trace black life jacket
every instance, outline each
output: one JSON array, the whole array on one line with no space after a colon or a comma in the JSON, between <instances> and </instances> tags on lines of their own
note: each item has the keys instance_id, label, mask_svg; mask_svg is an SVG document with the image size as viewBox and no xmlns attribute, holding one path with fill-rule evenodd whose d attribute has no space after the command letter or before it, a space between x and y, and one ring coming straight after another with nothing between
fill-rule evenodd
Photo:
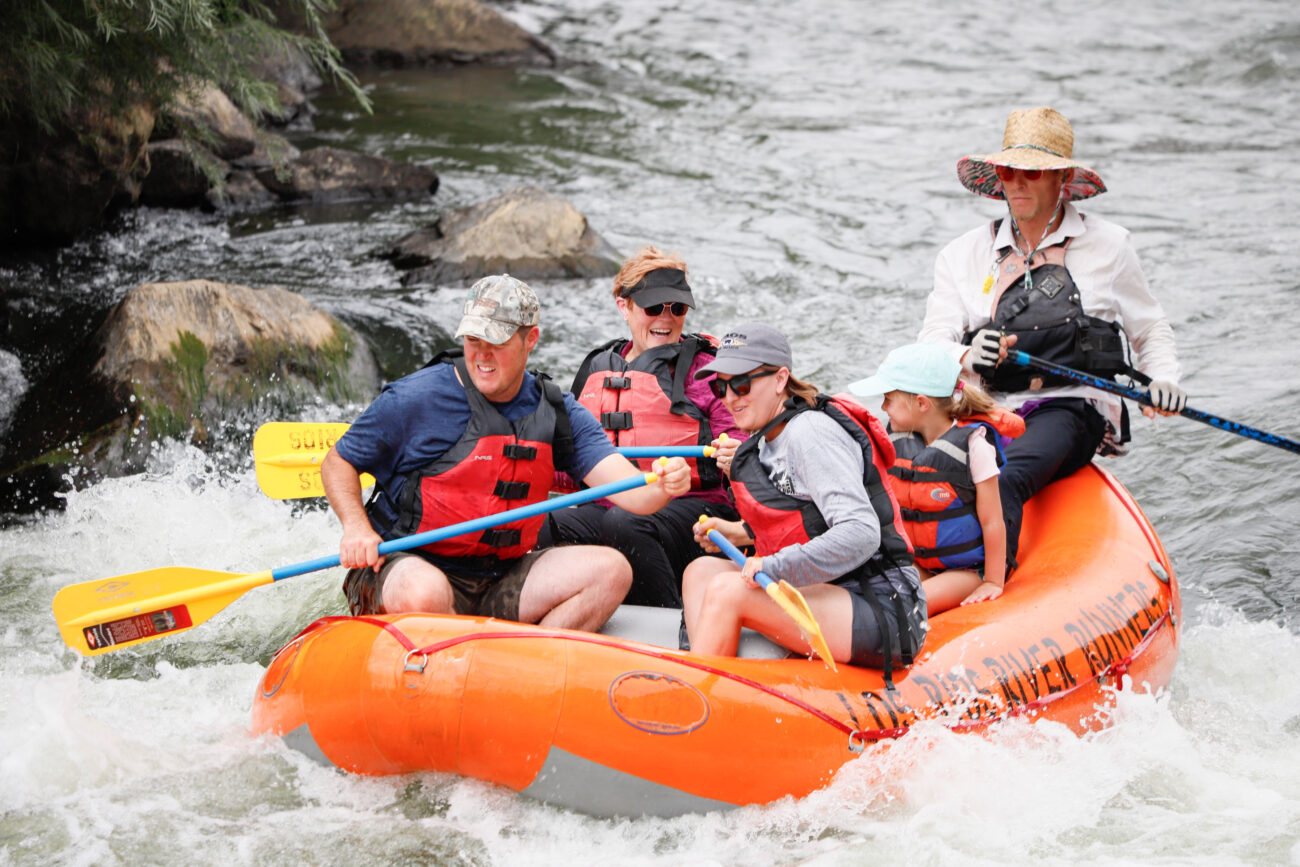
<instances>
[{"instance_id":1,"label":"black life jacket","mask_svg":"<svg viewBox=\"0 0 1300 867\"><path fill-rule=\"evenodd\" d=\"M1013 246L998 259L991 320L965 333L962 341L969 346L978 330L989 328L1018 337L1015 349L1057 364L1110 378L1117 374L1145 378L1132 367L1128 350L1120 325L1084 313L1078 288L1065 265L1066 253L1073 237L1024 257ZM1033 379L1042 379L1044 385L1070 384L1068 380L1015 364L1003 363L994 368L976 367L990 389L1005 392L1027 391ZM990 226L995 239L1002 221L998 219Z\"/></svg>"},{"instance_id":2,"label":"black life jacket","mask_svg":"<svg viewBox=\"0 0 1300 867\"><path fill-rule=\"evenodd\" d=\"M910 665L924 640L926 630L925 607L912 600L911 609L884 575L886 568L909 566L913 561L911 545L906 536L896 500L887 479L888 468L894 462L894 449L881 423L865 408L847 396L819 394L813 404L793 398L786 402L784 411L743 443L734 454L729 481L737 509L754 534L756 555L772 554L791 544L807 542L829 528L815 503L781 492L761 464L757 448L767 432L806 411L822 411L835 420L857 443L865 456L862 482L880 526L881 544L866 562L836 581L857 580L877 623L882 642L883 671L887 688L893 690L892 671L896 655L903 666ZM882 607L887 601L893 608L897 627L886 618ZM873 577L886 582L889 591L881 593L870 585Z\"/></svg>"}]
</instances>

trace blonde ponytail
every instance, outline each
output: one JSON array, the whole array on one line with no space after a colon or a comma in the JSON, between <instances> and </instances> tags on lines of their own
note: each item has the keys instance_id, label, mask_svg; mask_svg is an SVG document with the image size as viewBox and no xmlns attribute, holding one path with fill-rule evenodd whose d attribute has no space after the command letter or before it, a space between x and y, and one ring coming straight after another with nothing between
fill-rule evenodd
<instances>
[{"instance_id":1,"label":"blonde ponytail","mask_svg":"<svg viewBox=\"0 0 1300 867\"><path fill-rule=\"evenodd\" d=\"M982 389L968 382L959 381L960 388L951 397L941 398L931 398L939 409L956 422L974 415L991 413L996 407L994 400Z\"/></svg>"}]
</instances>

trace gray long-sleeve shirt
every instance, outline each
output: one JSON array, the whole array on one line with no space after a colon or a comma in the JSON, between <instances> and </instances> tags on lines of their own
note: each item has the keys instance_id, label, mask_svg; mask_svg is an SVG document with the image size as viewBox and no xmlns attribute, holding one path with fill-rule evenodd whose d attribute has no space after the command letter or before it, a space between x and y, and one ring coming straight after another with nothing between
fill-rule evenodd
<instances>
[{"instance_id":1,"label":"gray long-sleeve shirt","mask_svg":"<svg viewBox=\"0 0 1300 867\"><path fill-rule=\"evenodd\" d=\"M833 581L862 564L878 549L881 540L880 525L861 481L865 472L864 456L858 444L832 418L821 412L803 412L794 417L776 438L759 444L759 461L775 485L786 494L815 503L829 527L827 531L809 542L791 545L763 558L764 571L775 579L783 579L796 587Z\"/></svg>"}]
</instances>

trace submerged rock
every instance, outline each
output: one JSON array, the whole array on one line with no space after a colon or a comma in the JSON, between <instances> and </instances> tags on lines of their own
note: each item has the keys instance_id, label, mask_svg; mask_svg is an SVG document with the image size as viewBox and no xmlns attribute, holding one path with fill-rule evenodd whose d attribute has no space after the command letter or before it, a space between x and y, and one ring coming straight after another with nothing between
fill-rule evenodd
<instances>
[{"instance_id":1,"label":"submerged rock","mask_svg":"<svg viewBox=\"0 0 1300 867\"><path fill-rule=\"evenodd\" d=\"M427 167L409 163L399 163L380 157L349 152L327 147L317 147L300 154L282 167L267 166L255 171L256 178L268 189L285 201L333 201L356 198L390 199L418 197L435 194L439 184L438 176Z\"/></svg>"},{"instance_id":2,"label":"submerged rock","mask_svg":"<svg viewBox=\"0 0 1300 867\"><path fill-rule=\"evenodd\" d=\"M481 62L498 63L555 63L556 53L541 40L478 0L338 0L335 13L325 22L330 38L350 64L362 63L386 66Z\"/></svg>"},{"instance_id":3,"label":"submerged rock","mask_svg":"<svg viewBox=\"0 0 1300 867\"><path fill-rule=\"evenodd\" d=\"M486 202L450 212L439 219L435 225L410 234L397 241L388 252L397 267L415 269L403 278L403 284L424 283L440 284L470 282L488 274L507 273L524 280L613 276L620 268L620 256L589 224L585 216L567 201L536 186L524 186L509 191Z\"/></svg>"},{"instance_id":4,"label":"submerged rock","mask_svg":"<svg viewBox=\"0 0 1300 867\"><path fill-rule=\"evenodd\" d=\"M265 404L287 409L318 398L334 403L367 400L377 392L382 377L369 347L349 327L296 294L279 288L261 289L199 280L141 285L125 295L74 361L30 394L14 416L15 430L3 454L5 485L26 502L0 502L0 509L48 504L51 488L70 476L84 482L143 470L154 440L182 437L201 446L217 447L208 432L217 424L255 414Z\"/></svg>"}]
</instances>

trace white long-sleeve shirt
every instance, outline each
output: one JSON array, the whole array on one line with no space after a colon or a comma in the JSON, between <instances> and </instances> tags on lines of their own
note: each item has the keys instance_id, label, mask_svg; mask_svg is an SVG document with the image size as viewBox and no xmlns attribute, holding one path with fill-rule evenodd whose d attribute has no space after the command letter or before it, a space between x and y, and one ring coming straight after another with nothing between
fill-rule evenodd
<instances>
[{"instance_id":1,"label":"white long-sleeve shirt","mask_svg":"<svg viewBox=\"0 0 1300 867\"><path fill-rule=\"evenodd\" d=\"M1039 244L1039 250L1073 237L1065 255L1065 265L1075 282L1085 314L1120 324L1134 353L1133 365L1153 379L1177 383L1180 374L1173 332L1163 310L1150 291L1126 229L1096 216L1083 217L1070 203L1065 205L1061 225ZM936 260L934 286L928 298L925 318L917 340L944 345L958 361L970 347L961 343L963 333L986 326L991 319L998 252L1014 245L1010 219L1003 220L995 237L986 223L957 238L942 250ZM1119 427L1121 398L1086 386L1072 384L997 396L999 401L1014 409L1029 401L1063 397L1084 397L1094 404L1116 431Z\"/></svg>"}]
</instances>

